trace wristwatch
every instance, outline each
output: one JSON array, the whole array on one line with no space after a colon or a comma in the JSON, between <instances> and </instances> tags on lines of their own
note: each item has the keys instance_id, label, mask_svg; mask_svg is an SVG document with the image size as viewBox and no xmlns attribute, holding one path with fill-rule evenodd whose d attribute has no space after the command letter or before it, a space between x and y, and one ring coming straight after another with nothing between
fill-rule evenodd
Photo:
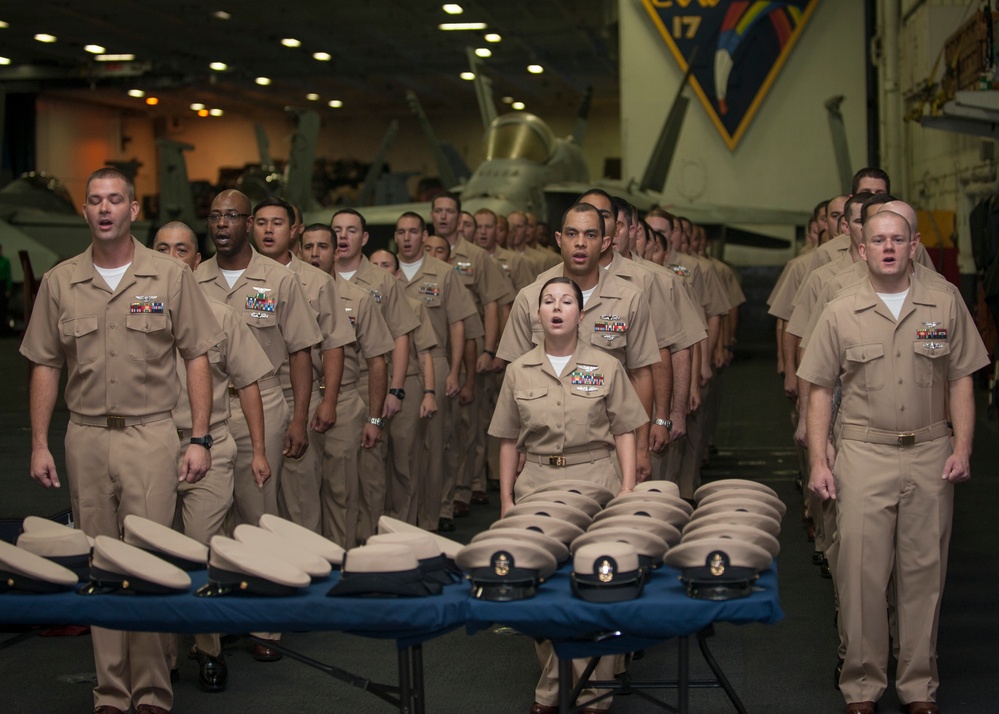
<instances>
[{"instance_id":1,"label":"wristwatch","mask_svg":"<svg viewBox=\"0 0 999 714\"><path fill-rule=\"evenodd\" d=\"M663 419L657 418L653 421L656 425L666 427L667 431L671 431L672 427L672 421L669 419Z\"/></svg>"},{"instance_id":2,"label":"wristwatch","mask_svg":"<svg viewBox=\"0 0 999 714\"><path fill-rule=\"evenodd\" d=\"M210 433L202 437L192 437L190 440L190 444L203 446L205 449L209 450L213 447L214 440Z\"/></svg>"},{"instance_id":3,"label":"wristwatch","mask_svg":"<svg viewBox=\"0 0 999 714\"><path fill-rule=\"evenodd\" d=\"M381 417L370 417L368 420L369 423L374 425L378 427L379 429L383 430L385 427L385 419Z\"/></svg>"},{"instance_id":4,"label":"wristwatch","mask_svg":"<svg viewBox=\"0 0 999 714\"><path fill-rule=\"evenodd\" d=\"M388 390L388 394L392 395L401 400L405 400L406 393L404 389L400 388L391 388Z\"/></svg>"}]
</instances>

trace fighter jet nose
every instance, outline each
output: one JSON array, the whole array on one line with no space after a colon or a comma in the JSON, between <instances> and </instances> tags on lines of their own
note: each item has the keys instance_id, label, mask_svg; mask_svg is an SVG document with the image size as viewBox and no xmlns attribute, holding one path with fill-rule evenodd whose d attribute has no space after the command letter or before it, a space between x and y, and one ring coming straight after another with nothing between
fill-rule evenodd
<instances>
[{"instance_id":1,"label":"fighter jet nose","mask_svg":"<svg viewBox=\"0 0 999 714\"><path fill-rule=\"evenodd\" d=\"M556 142L552 130L541 118L529 113L517 112L502 115L493 120L486 135L486 159L526 159L543 165L551 158Z\"/></svg>"}]
</instances>

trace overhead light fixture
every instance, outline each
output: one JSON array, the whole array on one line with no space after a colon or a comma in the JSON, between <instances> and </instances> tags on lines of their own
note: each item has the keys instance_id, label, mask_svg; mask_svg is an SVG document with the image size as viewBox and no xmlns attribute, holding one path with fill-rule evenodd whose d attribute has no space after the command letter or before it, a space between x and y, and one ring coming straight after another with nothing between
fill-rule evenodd
<instances>
[{"instance_id":1,"label":"overhead light fixture","mask_svg":"<svg viewBox=\"0 0 999 714\"><path fill-rule=\"evenodd\" d=\"M228 64L221 62L212 62L209 66L212 70L221 72L228 69Z\"/></svg>"},{"instance_id":2,"label":"overhead light fixture","mask_svg":"<svg viewBox=\"0 0 999 714\"><path fill-rule=\"evenodd\" d=\"M538 64L532 64L527 66L527 72L534 74L540 74L544 72L544 68Z\"/></svg>"},{"instance_id":3,"label":"overhead light fixture","mask_svg":"<svg viewBox=\"0 0 999 714\"><path fill-rule=\"evenodd\" d=\"M443 5L442 8L445 13L453 15L463 14L463 8L457 4L449 3Z\"/></svg>"},{"instance_id":4,"label":"overhead light fixture","mask_svg":"<svg viewBox=\"0 0 999 714\"><path fill-rule=\"evenodd\" d=\"M512 96L505 96L500 100L505 104L512 104L514 100Z\"/></svg>"},{"instance_id":5,"label":"overhead light fixture","mask_svg":"<svg viewBox=\"0 0 999 714\"><path fill-rule=\"evenodd\" d=\"M458 22L454 23L442 23L438 25L438 29L444 31L470 31L483 30L487 28L486 23L480 22L467 22L463 23Z\"/></svg>"},{"instance_id":6,"label":"overhead light fixture","mask_svg":"<svg viewBox=\"0 0 999 714\"><path fill-rule=\"evenodd\" d=\"M329 101L328 104L331 108L341 108L343 105L343 101L334 99Z\"/></svg>"},{"instance_id":7,"label":"overhead light fixture","mask_svg":"<svg viewBox=\"0 0 999 714\"><path fill-rule=\"evenodd\" d=\"M492 43L496 43L500 42L502 38L500 34L494 33L487 33L484 37L485 41Z\"/></svg>"},{"instance_id":8,"label":"overhead light fixture","mask_svg":"<svg viewBox=\"0 0 999 714\"><path fill-rule=\"evenodd\" d=\"M226 11L222 10L218 10L214 12L213 11L212 16L217 19L227 20L231 19L231 14Z\"/></svg>"},{"instance_id":9,"label":"overhead light fixture","mask_svg":"<svg viewBox=\"0 0 999 714\"><path fill-rule=\"evenodd\" d=\"M331 56L329 53L320 51L321 52L316 52L312 55L315 60L320 61L331 61Z\"/></svg>"},{"instance_id":10,"label":"overhead light fixture","mask_svg":"<svg viewBox=\"0 0 999 714\"><path fill-rule=\"evenodd\" d=\"M320 95L316 93L309 93L306 95L306 99L310 101L316 101L320 99Z\"/></svg>"},{"instance_id":11,"label":"overhead light fixture","mask_svg":"<svg viewBox=\"0 0 999 714\"><path fill-rule=\"evenodd\" d=\"M520 101L516 101L511 104L512 109L520 111L525 109L525 103Z\"/></svg>"},{"instance_id":12,"label":"overhead light fixture","mask_svg":"<svg viewBox=\"0 0 999 714\"><path fill-rule=\"evenodd\" d=\"M267 86L271 84L271 79L267 77L260 76L255 79L255 83L262 86Z\"/></svg>"},{"instance_id":13,"label":"overhead light fixture","mask_svg":"<svg viewBox=\"0 0 999 714\"><path fill-rule=\"evenodd\" d=\"M196 112L198 112L205 109L205 105L201 103L193 103L190 105L190 109Z\"/></svg>"},{"instance_id":14,"label":"overhead light fixture","mask_svg":"<svg viewBox=\"0 0 999 714\"><path fill-rule=\"evenodd\" d=\"M209 110L209 115L213 117L219 117L223 116L223 110L218 108L213 108Z\"/></svg>"},{"instance_id":15,"label":"overhead light fixture","mask_svg":"<svg viewBox=\"0 0 999 714\"><path fill-rule=\"evenodd\" d=\"M159 103L159 99L156 97L147 97L145 101L147 105L151 106L155 106Z\"/></svg>"},{"instance_id":16,"label":"overhead light fixture","mask_svg":"<svg viewBox=\"0 0 999 714\"><path fill-rule=\"evenodd\" d=\"M44 43L52 43L56 42L57 38L51 34L43 33L39 33L34 35L34 40Z\"/></svg>"},{"instance_id":17,"label":"overhead light fixture","mask_svg":"<svg viewBox=\"0 0 999 714\"><path fill-rule=\"evenodd\" d=\"M84 50L89 53L97 55L103 54L106 51L104 47L99 45L93 44L89 44L84 46Z\"/></svg>"},{"instance_id":18,"label":"overhead light fixture","mask_svg":"<svg viewBox=\"0 0 999 714\"><path fill-rule=\"evenodd\" d=\"M208 117L210 112L206 109L202 109L197 112L198 117Z\"/></svg>"},{"instance_id":19,"label":"overhead light fixture","mask_svg":"<svg viewBox=\"0 0 999 714\"><path fill-rule=\"evenodd\" d=\"M0 56L0 65L7 65L11 64L11 62L10 58Z\"/></svg>"},{"instance_id":20,"label":"overhead light fixture","mask_svg":"<svg viewBox=\"0 0 999 714\"><path fill-rule=\"evenodd\" d=\"M9 24L5 21L0 20L0 29L4 29L9 27Z\"/></svg>"},{"instance_id":21,"label":"overhead light fixture","mask_svg":"<svg viewBox=\"0 0 999 714\"><path fill-rule=\"evenodd\" d=\"M301 46L301 41L297 39L293 38L284 38L281 40L281 44L286 47L293 48L297 48Z\"/></svg>"},{"instance_id":22,"label":"overhead light fixture","mask_svg":"<svg viewBox=\"0 0 999 714\"><path fill-rule=\"evenodd\" d=\"M120 53L118 54L100 54L95 57L95 60L101 62L121 62L134 61L136 55L129 53Z\"/></svg>"},{"instance_id":23,"label":"overhead light fixture","mask_svg":"<svg viewBox=\"0 0 999 714\"><path fill-rule=\"evenodd\" d=\"M470 71L465 71L460 73L460 78L467 81L475 80L475 74Z\"/></svg>"},{"instance_id":24,"label":"overhead light fixture","mask_svg":"<svg viewBox=\"0 0 999 714\"><path fill-rule=\"evenodd\" d=\"M487 48L478 48L474 50L475 55L481 58L487 58L492 56L492 51Z\"/></svg>"},{"instance_id":25,"label":"overhead light fixture","mask_svg":"<svg viewBox=\"0 0 999 714\"><path fill-rule=\"evenodd\" d=\"M131 89L127 91L127 95L134 98L141 98L145 96L144 90L138 89Z\"/></svg>"}]
</instances>

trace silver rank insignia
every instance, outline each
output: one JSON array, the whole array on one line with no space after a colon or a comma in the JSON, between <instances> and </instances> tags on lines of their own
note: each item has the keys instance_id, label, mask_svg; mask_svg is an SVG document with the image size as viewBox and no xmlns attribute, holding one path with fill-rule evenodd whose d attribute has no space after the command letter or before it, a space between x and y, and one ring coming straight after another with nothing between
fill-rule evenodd
<instances>
[{"instance_id":1,"label":"silver rank insignia","mask_svg":"<svg viewBox=\"0 0 999 714\"><path fill-rule=\"evenodd\" d=\"M610 342L611 342L615 340L620 336L618 334L610 333L608 334L603 334L602 337L606 340Z\"/></svg>"},{"instance_id":2,"label":"silver rank insignia","mask_svg":"<svg viewBox=\"0 0 999 714\"><path fill-rule=\"evenodd\" d=\"M613 321L618 321L622 318L615 314L606 314L600 316L600 320Z\"/></svg>"},{"instance_id":3,"label":"silver rank insignia","mask_svg":"<svg viewBox=\"0 0 999 714\"><path fill-rule=\"evenodd\" d=\"M599 366L577 363L577 368L582 371L588 372L592 372L597 370Z\"/></svg>"},{"instance_id":4,"label":"silver rank insignia","mask_svg":"<svg viewBox=\"0 0 999 714\"><path fill-rule=\"evenodd\" d=\"M270 315L264 312L251 312L250 315L251 318L260 319L266 319L270 317Z\"/></svg>"},{"instance_id":5,"label":"silver rank insignia","mask_svg":"<svg viewBox=\"0 0 999 714\"><path fill-rule=\"evenodd\" d=\"M598 387L585 385L583 386L578 386L574 388L578 391L585 392L590 392L597 391Z\"/></svg>"}]
</instances>

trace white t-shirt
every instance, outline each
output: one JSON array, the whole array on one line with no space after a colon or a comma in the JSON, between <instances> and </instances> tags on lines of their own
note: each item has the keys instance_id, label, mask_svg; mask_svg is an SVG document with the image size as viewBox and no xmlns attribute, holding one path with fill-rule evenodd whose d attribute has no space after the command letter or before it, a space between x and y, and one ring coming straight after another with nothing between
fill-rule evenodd
<instances>
[{"instance_id":1,"label":"white t-shirt","mask_svg":"<svg viewBox=\"0 0 999 714\"><path fill-rule=\"evenodd\" d=\"M553 369L558 376L561 377L563 371L573 355L558 356L545 353Z\"/></svg>"},{"instance_id":2,"label":"white t-shirt","mask_svg":"<svg viewBox=\"0 0 999 714\"><path fill-rule=\"evenodd\" d=\"M587 303L590 297L596 290L597 286L587 290L582 291L583 298L583 302L584 308Z\"/></svg>"},{"instance_id":3,"label":"white t-shirt","mask_svg":"<svg viewBox=\"0 0 999 714\"><path fill-rule=\"evenodd\" d=\"M350 281L357 271L355 269L354 271L344 272L338 272L341 278L346 281Z\"/></svg>"},{"instance_id":4,"label":"white t-shirt","mask_svg":"<svg viewBox=\"0 0 999 714\"><path fill-rule=\"evenodd\" d=\"M235 270L224 270L220 269L220 271L231 289L237 281L238 281L245 271L245 269Z\"/></svg>"},{"instance_id":5,"label":"white t-shirt","mask_svg":"<svg viewBox=\"0 0 999 714\"><path fill-rule=\"evenodd\" d=\"M99 267L95 264L94 268L102 277L111 289L113 293L117 288L121 280L131 263L122 266L108 269Z\"/></svg>"},{"instance_id":6,"label":"white t-shirt","mask_svg":"<svg viewBox=\"0 0 999 714\"><path fill-rule=\"evenodd\" d=\"M419 260L413 263L405 263L400 260L399 262L400 268L408 280L411 280L419 270L424 262L424 258L420 256Z\"/></svg>"},{"instance_id":7,"label":"white t-shirt","mask_svg":"<svg viewBox=\"0 0 999 714\"><path fill-rule=\"evenodd\" d=\"M891 294L887 293L876 293L892 313L893 317L897 320L905 300L909 292L909 287L905 291L898 293Z\"/></svg>"}]
</instances>

